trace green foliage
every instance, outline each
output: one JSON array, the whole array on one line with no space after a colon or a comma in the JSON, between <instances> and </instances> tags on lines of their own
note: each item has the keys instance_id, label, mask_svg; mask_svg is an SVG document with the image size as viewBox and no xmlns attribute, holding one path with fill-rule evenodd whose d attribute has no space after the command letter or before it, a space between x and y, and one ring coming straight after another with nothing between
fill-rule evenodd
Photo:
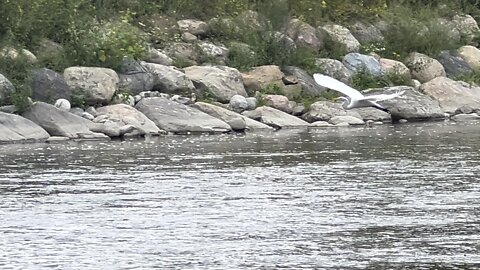
<instances>
[{"instance_id":1,"label":"green foliage","mask_svg":"<svg viewBox=\"0 0 480 270\"><path fill-rule=\"evenodd\" d=\"M79 107L85 109L87 106L88 93L81 89L73 89L73 90L71 94L71 100L70 100L72 108L73 107Z\"/></svg>"},{"instance_id":2,"label":"green foliage","mask_svg":"<svg viewBox=\"0 0 480 270\"><path fill-rule=\"evenodd\" d=\"M21 50L13 47L6 46L0 52L0 74L4 75L12 83L16 90L7 99L6 103L15 105L18 112L23 112L29 108L30 104L31 91L30 84L30 77L33 70L36 66L27 56L23 54Z\"/></svg>"},{"instance_id":3,"label":"green foliage","mask_svg":"<svg viewBox=\"0 0 480 270\"><path fill-rule=\"evenodd\" d=\"M441 9L434 9L428 6L424 7L418 6L413 7L407 6L397 6L391 8L384 16L389 25L389 29L385 34L385 40L384 44L377 44L383 49L382 56L397 59L405 58L410 52L418 52L430 55L435 55L444 50L454 49L459 47L463 44L460 40L456 40L450 34L450 26L444 23L440 23L439 19L443 13Z\"/></svg>"},{"instance_id":4,"label":"green foliage","mask_svg":"<svg viewBox=\"0 0 480 270\"><path fill-rule=\"evenodd\" d=\"M30 97L31 97L31 90L29 86L25 85L19 85L17 84L15 92L11 95L10 99L12 104L15 105L16 110L18 113L22 113L28 110L32 104Z\"/></svg>"},{"instance_id":5,"label":"green foliage","mask_svg":"<svg viewBox=\"0 0 480 270\"><path fill-rule=\"evenodd\" d=\"M454 77L453 79L458 81L462 81L466 82L470 84L476 85L480 85L480 70L473 70L473 71L465 73L460 74Z\"/></svg>"},{"instance_id":6,"label":"green foliage","mask_svg":"<svg viewBox=\"0 0 480 270\"><path fill-rule=\"evenodd\" d=\"M131 59L136 59L142 56L146 53L147 47L146 37L135 27L128 23L127 18L120 21L92 22L90 26L77 32L73 39L69 42L67 51L74 64L86 66L96 66L107 67L117 69L126 58Z\"/></svg>"},{"instance_id":7,"label":"green foliage","mask_svg":"<svg viewBox=\"0 0 480 270\"><path fill-rule=\"evenodd\" d=\"M402 85L411 86L413 85L412 81L409 76L401 75L396 72L391 72L384 74L380 76L374 76L367 71L368 70L363 69L356 73L352 77L352 87L359 90L363 90L371 88L379 88L391 86L398 86Z\"/></svg>"}]
</instances>

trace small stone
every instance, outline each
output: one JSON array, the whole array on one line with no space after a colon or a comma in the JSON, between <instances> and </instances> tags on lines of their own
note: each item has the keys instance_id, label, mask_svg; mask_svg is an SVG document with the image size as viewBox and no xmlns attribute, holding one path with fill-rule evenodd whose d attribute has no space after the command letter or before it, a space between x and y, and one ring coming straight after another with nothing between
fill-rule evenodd
<instances>
[{"instance_id":1,"label":"small stone","mask_svg":"<svg viewBox=\"0 0 480 270\"><path fill-rule=\"evenodd\" d=\"M86 112L93 116L94 117L98 116L98 114L95 108L96 107L91 106L89 107L84 111Z\"/></svg>"},{"instance_id":2,"label":"small stone","mask_svg":"<svg viewBox=\"0 0 480 270\"><path fill-rule=\"evenodd\" d=\"M96 117L93 120L93 122L98 123L105 123L108 119L109 118L108 115L100 115Z\"/></svg>"},{"instance_id":3,"label":"small stone","mask_svg":"<svg viewBox=\"0 0 480 270\"><path fill-rule=\"evenodd\" d=\"M65 111L69 111L71 109L71 105L69 101L65 99L57 99L55 103L55 107L56 107L60 109Z\"/></svg>"},{"instance_id":4,"label":"small stone","mask_svg":"<svg viewBox=\"0 0 480 270\"><path fill-rule=\"evenodd\" d=\"M237 117L232 119L228 121L227 120L227 124L229 124L232 129L233 130L238 131L245 130L246 128L246 123L244 119L240 117Z\"/></svg>"},{"instance_id":5,"label":"small stone","mask_svg":"<svg viewBox=\"0 0 480 270\"><path fill-rule=\"evenodd\" d=\"M328 127L332 126L332 125L325 121L317 121L312 123L308 126L311 127Z\"/></svg>"},{"instance_id":6,"label":"small stone","mask_svg":"<svg viewBox=\"0 0 480 270\"><path fill-rule=\"evenodd\" d=\"M60 142L69 140L69 138L68 137L56 136L52 136L48 138L46 142L50 143L55 142Z\"/></svg>"},{"instance_id":7,"label":"small stone","mask_svg":"<svg viewBox=\"0 0 480 270\"><path fill-rule=\"evenodd\" d=\"M408 122L408 120L406 119L401 119L397 121L399 122L397 123L403 124Z\"/></svg>"},{"instance_id":8,"label":"small stone","mask_svg":"<svg viewBox=\"0 0 480 270\"><path fill-rule=\"evenodd\" d=\"M248 105L247 110L254 110L256 108L257 104L257 98L253 97L247 97L246 100Z\"/></svg>"},{"instance_id":9,"label":"small stone","mask_svg":"<svg viewBox=\"0 0 480 270\"><path fill-rule=\"evenodd\" d=\"M479 120L480 118L480 116L478 114L474 113L469 113L471 114L458 114L451 117L451 120L458 122L469 121L475 120Z\"/></svg>"},{"instance_id":10,"label":"small stone","mask_svg":"<svg viewBox=\"0 0 480 270\"><path fill-rule=\"evenodd\" d=\"M254 120L260 120L262 116L260 112L256 110L249 110L247 111L243 111L241 114L244 116Z\"/></svg>"},{"instance_id":11,"label":"small stone","mask_svg":"<svg viewBox=\"0 0 480 270\"><path fill-rule=\"evenodd\" d=\"M82 117L91 121L93 121L95 118L93 115L87 112L83 112L81 115Z\"/></svg>"},{"instance_id":12,"label":"small stone","mask_svg":"<svg viewBox=\"0 0 480 270\"><path fill-rule=\"evenodd\" d=\"M229 105L232 110L236 112L242 112L248 109L249 108L249 104L247 100L244 96L240 95L234 95L230 100Z\"/></svg>"},{"instance_id":13,"label":"small stone","mask_svg":"<svg viewBox=\"0 0 480 270\"><path fill-rule=\"evenodd\" d=\"M346 122L342 122L337 124L333 125L336 127L346 127L350 126L350 124Z\"/></svg>"}]
</instances>

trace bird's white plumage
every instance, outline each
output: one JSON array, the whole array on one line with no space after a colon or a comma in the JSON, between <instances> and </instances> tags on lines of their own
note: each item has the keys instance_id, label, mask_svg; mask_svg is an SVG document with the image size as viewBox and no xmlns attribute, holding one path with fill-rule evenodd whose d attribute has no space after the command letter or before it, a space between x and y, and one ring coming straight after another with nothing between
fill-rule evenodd
<instances>
[{"instance_id":1,"label":"bird's white plumage","mask_svg":"<svg viewBox=\"0 0 480 270\"><path fill-rule=\"evenodd\" d=\"M346 84L326 75L318 74L314 74L313 77L316 83L321 86L337 91L351 98L352 99L360 99L364 97L358 90L354 89Z\"/></svg>"},{"instance_id":2,"label":"bird's white plumage","mask_svg":"<svg viewBox=\"0 0 480 270\"><path fill-rule=\"evenodd\" d=\"M337 91L347 96L350 100L349 108L358 107L364 107L368 102L372 102L372 105L379 106L376 102L381 101L392 99L401 96L406 91L401 91L396 93L390 94L381 94L365 96L357 90L329 76L324 75L320 74L314 74L313 77L316 83L321 86Z\"/></svg>"}]
</instances>

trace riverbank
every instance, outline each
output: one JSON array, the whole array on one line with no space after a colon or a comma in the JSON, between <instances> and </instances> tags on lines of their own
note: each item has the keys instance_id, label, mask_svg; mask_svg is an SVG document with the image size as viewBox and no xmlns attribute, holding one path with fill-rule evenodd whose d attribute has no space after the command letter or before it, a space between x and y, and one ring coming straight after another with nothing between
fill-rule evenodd
<instances>
[{"instance_id":1,"label":"riverbank","mask_svg":"<svg viewBox=\"0 0 480 270\"><path fill-rule=\"evenodd\" d=\"M250 132L265 130L273 132L280 129L331 128L415 121L433 121L447 119L455 121L475 121L480 119L480 88L475 82L480 65L480 51L475 43L480 30L474 18L466 14L452 14L447 21L440 21L425 30L430 34L441 28L447 39L459 45L456 49L444 50L434 55L412 52L402 59L388 58L385 50L371 44L381 44L392 31L398 30L395 24L385 20L372 23L360 22L344 25L328 23L315 27L297 18L291 18L281 29L272 32L271 22L260 13L249 10L239 15L232 21L215 18L209 20L185 19L168 22L182 38L156 47L152 42L147 55L138 60L124 59L118 68L83 66L70 66L59 72L42 66L32 70L30 82L31 94L27 95L6 76L0 74L0 114L0 143L28 141L59 141L73 139L103 139L170 134ZM339 104L332 101L337 93L319 86L313 81L312 74L317 72L332 76L368 94L406 92L402 97L381 102L392 114L371 108L344 110ZM285 65L272 64L249 66L258 62L258 51L250 44L239 42L222 43L221 37L231 23L243 21L238 27L256 27L248 31L264 38L279 53L273 62L285 55L299 57L300 62L289 62ZM45 57L44 51L38 51L37 55L25 49L3 47L0 56L6 62L36 63ZM43 45L50 55L59 55L66 49L51 40L43 40ZM330 57L320 57L320 51L329 51ZM245 35L238 29L238 40ZM240 63L247 64L248 68L242 69Z\"/></svg>"}]
</instances>

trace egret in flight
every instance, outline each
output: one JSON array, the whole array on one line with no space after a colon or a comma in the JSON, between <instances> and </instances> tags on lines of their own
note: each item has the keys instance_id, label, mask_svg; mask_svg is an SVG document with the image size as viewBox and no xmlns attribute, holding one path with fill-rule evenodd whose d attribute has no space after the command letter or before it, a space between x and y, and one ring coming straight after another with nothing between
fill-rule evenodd
<instances>
[{"instance_id":1,"label":"egret in flight","mask_svg":"<svg viewBox=\"0 0 480 270\"><path fill-rule=\"evenodd\" d=\"M357 90L354 89L346 84L326 75L318 74L314 74L313 77L316 83L321 86L337 91L345 95L347 97L339 97L338 99L343 101L342 106L345 110L354 108L369 107L373 107L389 113L391 112L388 109L381 105L376 102L392 99L400 96L406 91L400 91L396 93L392 94L382 94L365 96Z\"/></svg>"}]
</instances>

